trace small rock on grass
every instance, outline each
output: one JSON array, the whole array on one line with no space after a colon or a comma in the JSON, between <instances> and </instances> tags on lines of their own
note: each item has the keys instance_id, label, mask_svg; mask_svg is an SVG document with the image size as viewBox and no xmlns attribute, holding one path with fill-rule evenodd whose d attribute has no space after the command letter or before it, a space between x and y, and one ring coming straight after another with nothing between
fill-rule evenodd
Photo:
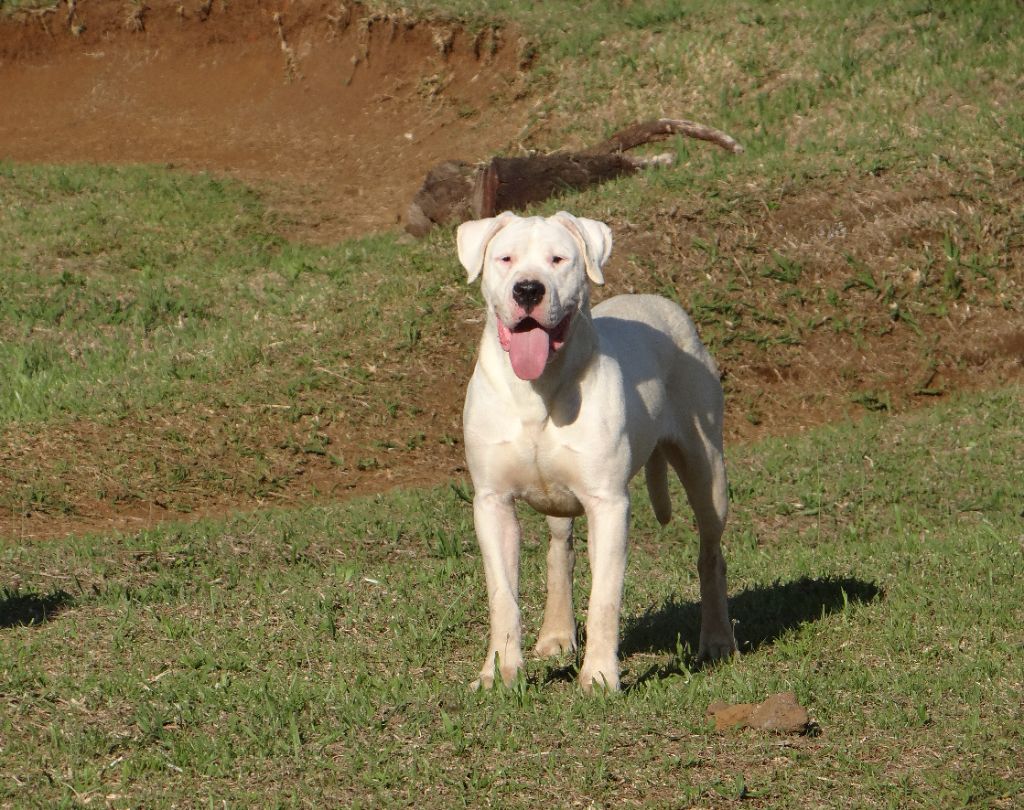
<instances>
[{"instance_id":1,"label":"small rock on grass","mask_svg":"<svg viewBox=\"0 0 1024 810\"><path fill-rule=\"evenodd\" d=\"M787 734L805 734L811 731L812 725L807 710L799 704L794 692L783 692L770 696L760 704L728 704L719 701L711 704L707 711L707 717L714 719L716 732L748 727L755 729Z\"/></svg>"}]
</instances>

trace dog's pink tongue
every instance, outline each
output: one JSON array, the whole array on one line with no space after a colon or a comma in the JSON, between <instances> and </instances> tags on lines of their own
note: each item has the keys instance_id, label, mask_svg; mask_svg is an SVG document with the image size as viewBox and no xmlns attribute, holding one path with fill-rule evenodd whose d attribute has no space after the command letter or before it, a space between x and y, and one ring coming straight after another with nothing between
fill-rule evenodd
<instances>
[{"instance_id":1,"label":"dog's pink tongue","mask_svg":"<svg viewBox=\"0 0 1024 810\"><path fill-rule=\"evenodd\" d=\"M521 380L535 380L542 374L547 363L550 344L548 332L537 326L531 329L511 333L511 339L509 349L510 360L515 373Z\"/></svg>"}]
</instances>

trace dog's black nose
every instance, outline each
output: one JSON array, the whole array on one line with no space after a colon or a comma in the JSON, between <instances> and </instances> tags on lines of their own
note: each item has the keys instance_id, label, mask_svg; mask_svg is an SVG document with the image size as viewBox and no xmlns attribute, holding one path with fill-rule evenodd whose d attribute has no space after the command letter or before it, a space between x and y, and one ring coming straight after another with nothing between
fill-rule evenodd
<instances>
[{"instance_id":1,"label":"dog's black nose","mask_svg":"<svg viewBox=\"0 0 1024 810\"><path fill-rule=\"evenodd\" d=\"M545 293L545 287L541 282L534 280L521 280L514 284L512 290L512 296L515 302L526 310L529 310L540 302Z\"/></svg>"}]
</instances>

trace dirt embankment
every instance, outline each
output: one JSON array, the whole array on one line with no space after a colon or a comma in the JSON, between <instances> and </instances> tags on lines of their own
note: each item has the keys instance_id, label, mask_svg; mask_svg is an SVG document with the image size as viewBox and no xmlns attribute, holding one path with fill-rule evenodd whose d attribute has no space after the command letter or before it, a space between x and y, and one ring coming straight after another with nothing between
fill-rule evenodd
<instances>
[{"instance_id":1,"label":"dirt embankment","mask_svg":"<svg viewBox=\"0 0 1024 810\"><path fill-rule=\"evenodd\" d=\"M448 158L481 159L508 146L525 121L525 105L514 103L522 81L518 41L494 27L471 32L450 24L417 22L406 16L379 16L350 3L186 0L182 3L127 4L113 0L84 0L71 7L61 4L0 19L0 158L24 162L169 163L187 170L209 170L236 177L262 191L273 211L282 215L290 235L325 242L394 226L431 165Z\"/></svg>"}]
</instances>

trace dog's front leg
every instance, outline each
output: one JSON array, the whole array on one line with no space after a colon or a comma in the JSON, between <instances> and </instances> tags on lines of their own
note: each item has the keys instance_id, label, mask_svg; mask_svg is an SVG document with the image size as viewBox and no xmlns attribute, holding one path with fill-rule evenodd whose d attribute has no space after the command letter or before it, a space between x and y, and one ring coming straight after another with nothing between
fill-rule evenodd
<instances>
[{"instance_id":1,"label":"dog's front leg","mask_svg":"<svg viewBox=\"0 0 1024 810\"><path fill-rule=\"evenodd\" d=\"M614 691L619 689L618 645L620 615L627 558L627 536L630 517L630 505L628 493L612 498L598 498L587 504L588 530L588 554L591 568L592 584L587 616L586 651L580 675L580 685L586 692L596 687Z\"/></svg>"},{"instance_id":2,"label":"dog's front leg","mask_svg":"<svg viewBox=\"0 0 1024 810\"><path fill-rule=\"evenodd\" d=\"M522 667L520 610L518 605L519 585L519 560L521 536L520 526L511 496L488 493L478 494L474 497L474 519L477 536L483 559L487 586L490 620L490 638L487 655L482 666L479 679L471 684L472 688L493 687L496 666L504 683L509 685Z\"/></svg>"}]
</instances>

